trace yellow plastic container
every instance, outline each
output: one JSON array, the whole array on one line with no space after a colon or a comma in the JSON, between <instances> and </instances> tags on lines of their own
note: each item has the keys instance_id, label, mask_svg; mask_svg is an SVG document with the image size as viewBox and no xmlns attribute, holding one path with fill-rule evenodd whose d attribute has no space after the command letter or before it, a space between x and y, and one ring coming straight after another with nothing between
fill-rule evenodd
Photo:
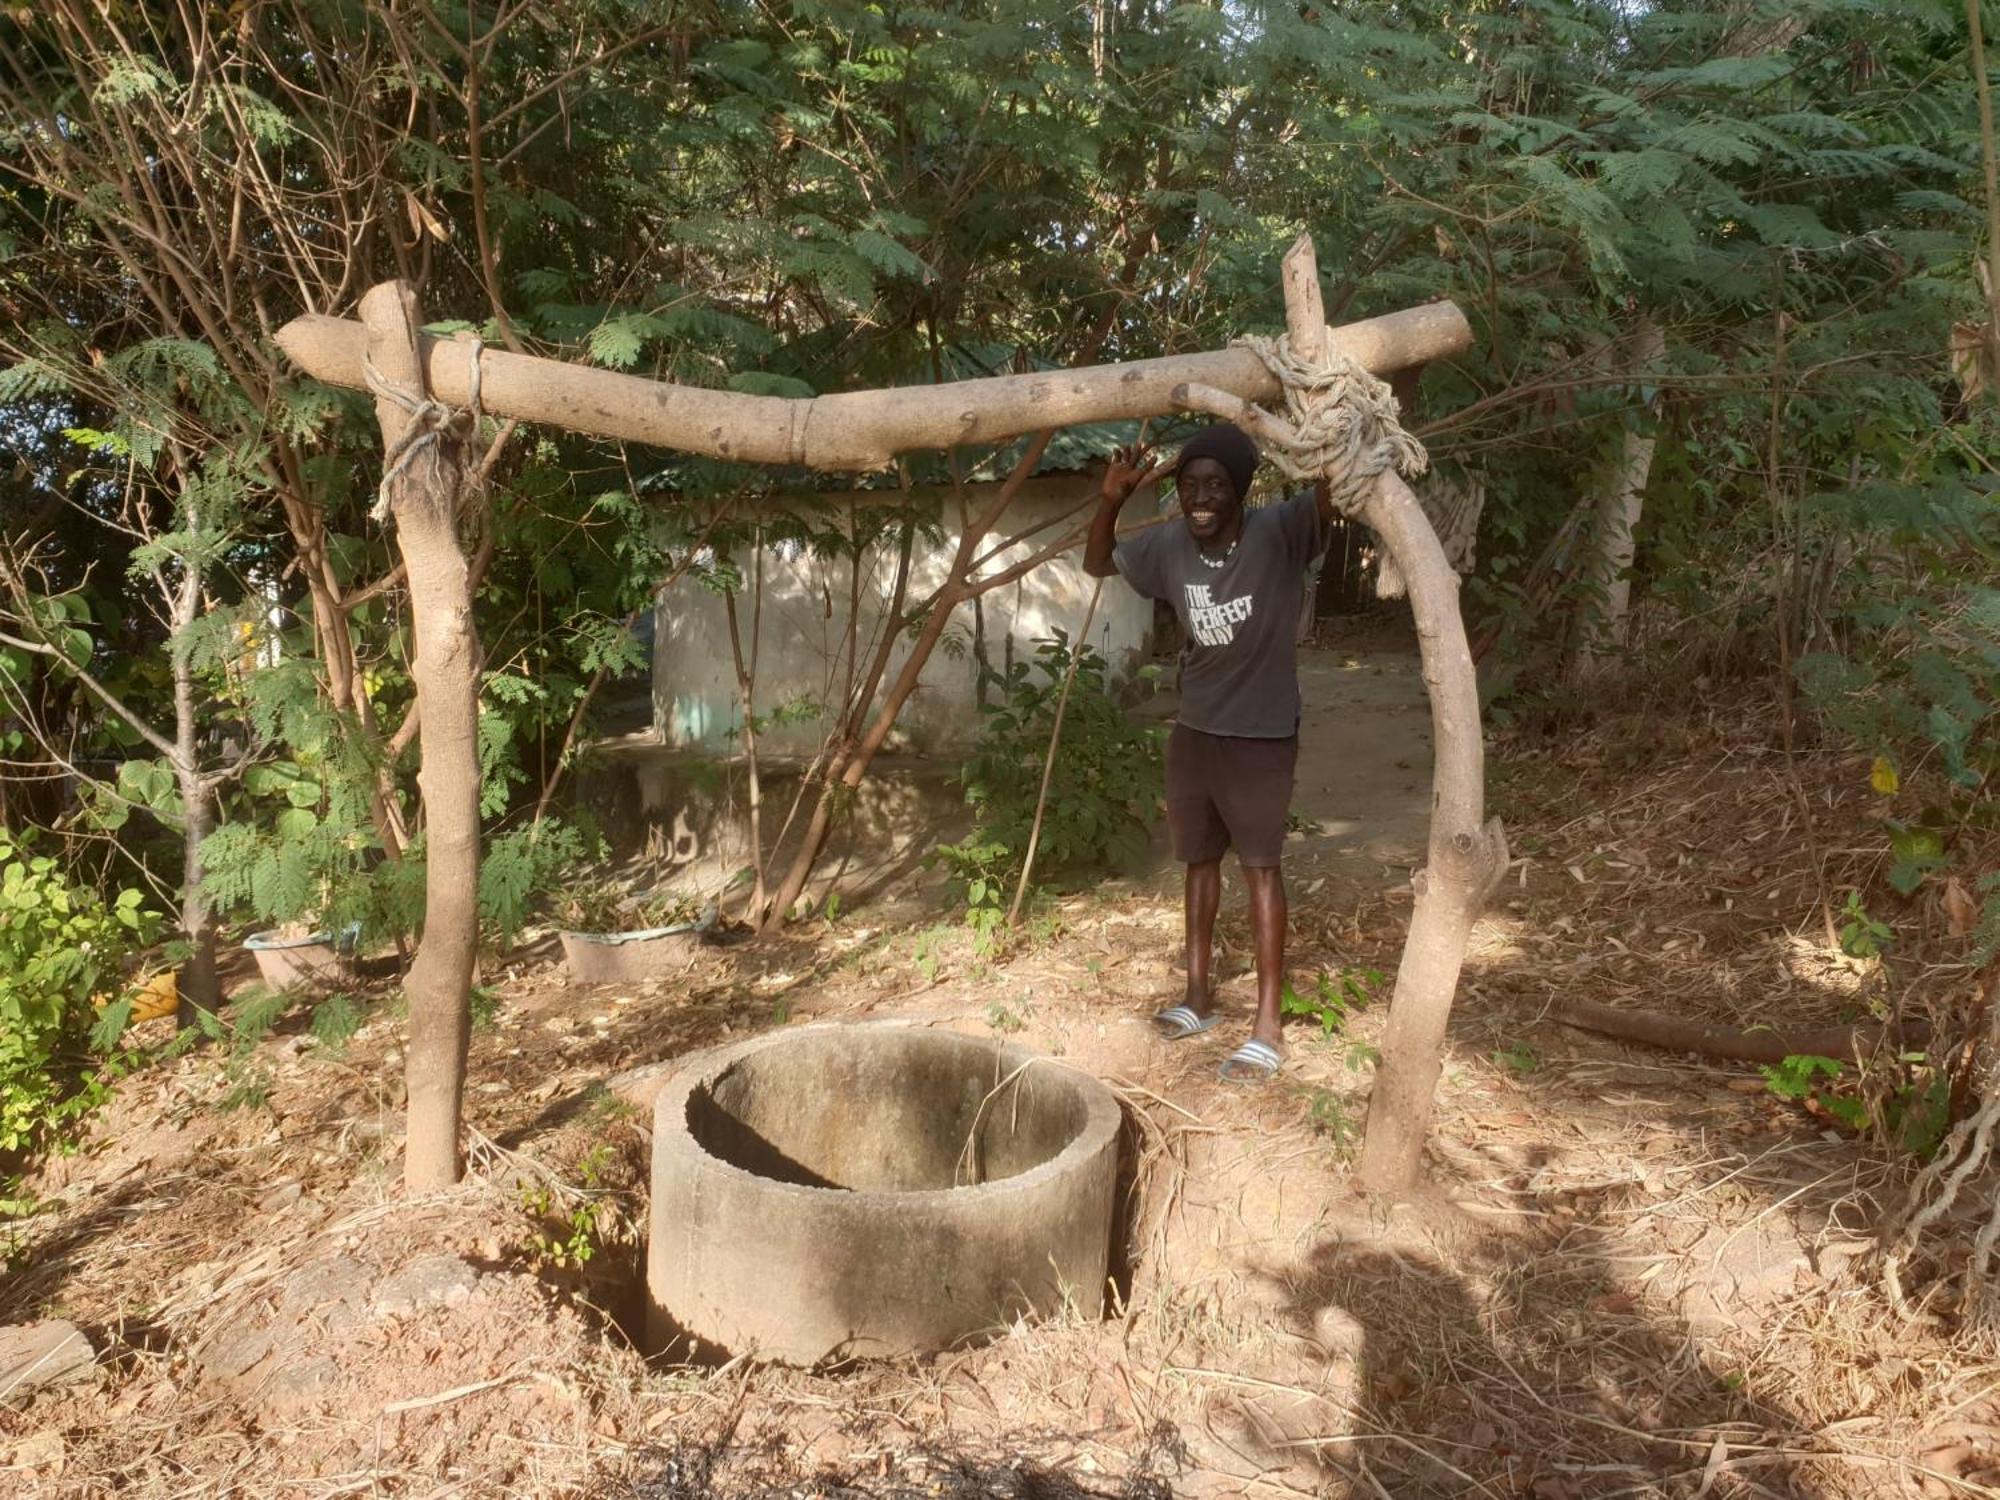
<instances>
[{"instance_id":1,"label":"yellow plastic container","mask_svg":"<svg viewBox=\"0 0 2000 1500\"><path fill-rule=\"evenodd\" d=\"M175 1014L179 1006L177 971L167 970L149 977L132 992L133 1006L130 1021L136 1023ZM110 1004L117 995L100 993L92 997L93 1004L101 1009Z\"/></svg>"}]
</instances>

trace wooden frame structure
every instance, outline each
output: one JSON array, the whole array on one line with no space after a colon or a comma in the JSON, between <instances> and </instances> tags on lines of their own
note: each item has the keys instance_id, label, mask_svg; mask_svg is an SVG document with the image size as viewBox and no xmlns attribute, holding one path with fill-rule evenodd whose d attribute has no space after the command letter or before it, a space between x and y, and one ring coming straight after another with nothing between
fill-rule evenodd
<instances>
[{"instance_id":1,"label":"wooden frame structure","mask_svg":"<svg viewBox=\"0 0 2000 1500\"><path fill-rule=\"evenodd\" d=\"M458 529L470 423L438 425L439 409L476 405L483 414L734 460L837 470L880 469L905 450L994 442L1053 427L1206 410L1280 443L1288 432L1261 404L1280 396L1280 382L1253 352L1237 349L937 385L785 399L686 387L424 335L413 291L387 282L363 296L360 322L310 314L280 329L278 344L305 373L337 387L374 390L387 452L408 456L427 419L438 435L421 461L396 460L383 486L410 578L424 790L431 842L425 930L410 980L409 1121L405 1182L422 1191L455 1181L476 917L470 904L478 857L476 713L479 652ZM1484 820L1483 752L1476 677L1458 602L1458 580L1410 488L1391 471L1377 480L1358 514L1379 535L1408 583L1435 729L1434 789L1427 865L1415 875L1416 903L1395 987L1359 1165L1364 1186L1391 1193L1413 1185L1419 1171L1447 1021L1472 924L1508 861L1500 824ZM1380 376L1469 349L1472 330L1456 305L1443 301L1332 329L1325 324L1312 242L1302 234L1282 262L1290 342L1307 359L1329 345Z\"/></svg>"}]
</instances>

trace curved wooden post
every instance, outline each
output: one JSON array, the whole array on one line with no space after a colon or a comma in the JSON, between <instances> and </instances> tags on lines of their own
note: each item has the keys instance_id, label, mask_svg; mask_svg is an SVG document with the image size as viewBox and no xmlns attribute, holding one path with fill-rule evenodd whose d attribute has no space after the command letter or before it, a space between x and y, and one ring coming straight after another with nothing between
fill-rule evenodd
<instances>
[{"instance_id":1,"label":"curved wooden post","mask_svg":"<svg viewBox=\"0 0 2000 1500\"><path fill-rule=\"evenodd\" d=\"M1434 727L1434 775L1427 864L1414 875L1415 904L1398 971L1366 1122L1359 1168L1360 1183L1371 1191L1394 1193L1411 1187L1418 1176L1441 1065L1444 1037L1471 928L1509 862L1501 821L1484 819L1483 742L1477 679L1459 605L1459 581L1414 493L1392 472L1382 476L1361 514L1395 558L1408 585Z\"/></svg>"},{"instance_id":2,"label":"curved wooden post","mask_svg":"<svg viewBox=\"0 0 2000 1500\"><path fill-rule=\"evenodd\" d=\"M1408 585L1434 727L1434 777L1427 864L1414 875L1415 906L1397 973L1379 1067L1370 1099L1359 1169L1361 1184L1371 1191L1395 1193L1416 1182L1431 1116L1445 1033L1472 925L1509 863L1501 822L1484 818L1483 740L1476 673L1459 604L1459 581L1415 495L1393 471L1380 477L1359 514L1384 544ZM1233 421L1266 443L1296 448L1297 436L1286 420L1240 397L1201 384L1183 384L1172 392L1176 404ZM1291 341L1299 354L1314 357L1311 329L1323 326L1312 242L1303 234L1286 255L1283 270Z\"/></svg>"}]
</instances>

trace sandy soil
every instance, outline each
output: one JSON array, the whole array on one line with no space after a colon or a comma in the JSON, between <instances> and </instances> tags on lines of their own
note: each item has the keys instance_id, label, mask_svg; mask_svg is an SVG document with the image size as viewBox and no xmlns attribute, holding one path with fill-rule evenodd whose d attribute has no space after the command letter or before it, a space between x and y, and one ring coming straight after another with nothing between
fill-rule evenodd
<instances>
[{"instance_id":1,"label":"sandy soil","mask_svg":"<svg viewBox=\"0 0 2000 1500\"><path fill-rule=\"evenodd\" d=\"M981 960L947 911L864 907L769 943L709 952L687 974L626 989L570 987L545 942L495 968L474 1037L468 1110L473 1168L463 1189L412 1203L397 1191L401 1023L388 985L367 996L362 1028L340 1047L316 1040L307 1006L239 1055L202 1054L134 1074L77 1155L52 1162L33 1184L46 1209L13 1229L0 1323L68 1317L103 1351L93 1378L0 1412L0 1492L58 1495L847 1495L1826 1496L1992 1492L2000 1373L1942 1321L1897 1322L1865 1267L1868 1231L1909 1164L1768 1093L1756 1070L1622 1047L1546 1019L1557 995L1672 1008L1737 1024L1850 1018L1882 978L1815 939L1820 871L1783 832L1791 801L1753 719L1714 714L1670 728L1636 713L1555 742L1503 741L1495 757L1495 798L1522 856L1477 935L1453 1027L1426 1190L1400 1207L1361 1199L1348 1182L1386 993L1337 1031L1293 1025L1284 1077L1262 1090L1227 1086L1213 1072L1239 1028L1165 1045L1144 1018L1179 987L1176 876L1164 868L1047 903L1010 954ZM648 1367L630 1347L647 1123L611 1086L627 1070L774 1025L888 1015L1026 1042L1111 1081L1135 1122L1132 1219L1115 1306L1104 1319L1056 1318L938 1358L826 1372ZM1414 656L1381 644L1311 654L1293 878L1295 983L1393 971L1424 831L1429 746ZM1862 848L1854 768L1826 759L1823 839ZM1223 919L1225 1002L1248 1021L1247 934L1234 881Z\"/></svg>"}]
</instances>

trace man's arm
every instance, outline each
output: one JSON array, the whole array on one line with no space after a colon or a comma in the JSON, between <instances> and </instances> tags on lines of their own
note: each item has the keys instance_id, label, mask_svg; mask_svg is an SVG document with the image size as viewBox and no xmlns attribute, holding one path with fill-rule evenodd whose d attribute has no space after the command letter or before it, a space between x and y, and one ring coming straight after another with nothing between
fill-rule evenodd
<instances>
[{"instance_id":1,"label":"man's arm","mask_svg":"<svg viewBox=\"0 0 2000 1500\"><path fill-rule=\"evenodd\" d=\"M1086 573L1099 579L1113 576L1117 571L1113 556L1116 545L1116 527L1122 508L1136 490L1156 469L1158 462L1142 444L1114 451L1101 483L1099 507L1093 518L1085 548L1083 566Z\"/></svg>"},{"instance_id":2,"label":"man's arm","mask_svg":"<svg viewBox=\"0 0 2000 1500\"><path fill-rule=\"evenodd\" d=\"M1336 514L1330 483L1323 477L1315 481L1314 491L1322 538L1334 523Z\"/></svg>"}]
</instances>

